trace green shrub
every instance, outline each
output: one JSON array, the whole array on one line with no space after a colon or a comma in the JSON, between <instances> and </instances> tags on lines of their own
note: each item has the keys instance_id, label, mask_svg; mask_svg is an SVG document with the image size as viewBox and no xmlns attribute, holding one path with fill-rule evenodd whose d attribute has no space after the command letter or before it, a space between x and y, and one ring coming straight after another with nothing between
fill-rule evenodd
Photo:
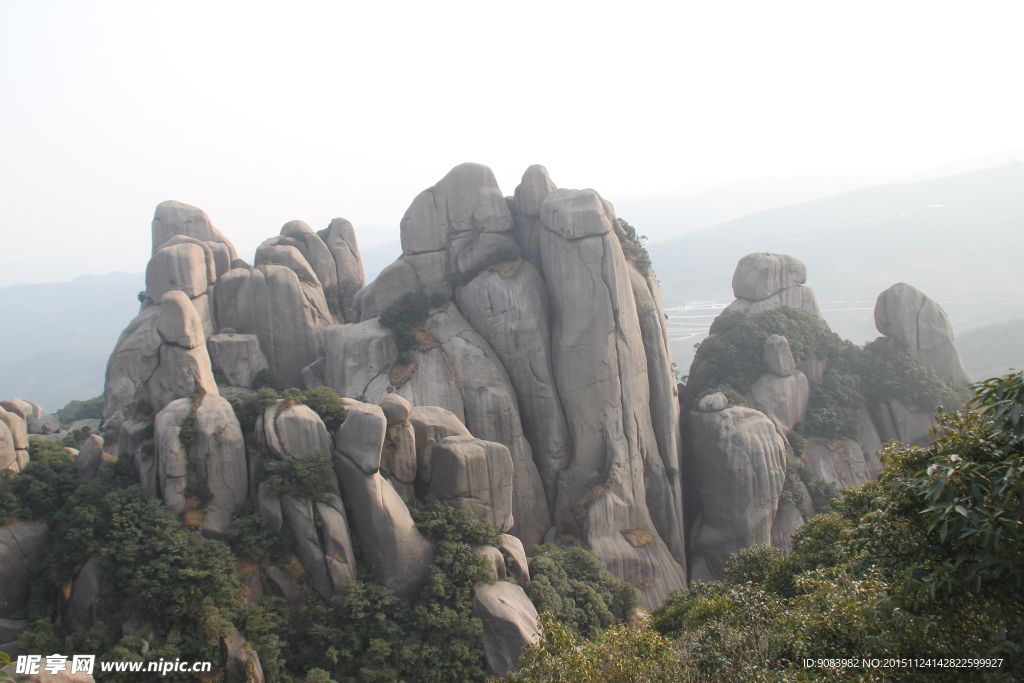
<instances>
[{"instance_id":1,"label":"green shrub","mask_svg":"<svg viewBox=\"0 0 1024 683\"><path fill-rule=\"evenodd\" d=\"M233 397L228 399L238 420L247 447L251 452L256 453L255 432L256 420L262 415L266 408L281 398L277 391L268 387L263 387L250 394L240 397Z\"/></svg>"},{"instance_id":2,"label":"green shrub","mask_svg":"<svg viewBox=\"0 0 1024 683\"><path fill-rule=\"evenodd\" d=\"M391 330L393 334L399 354L405 354L417 347L419 343L414 332L417 328L421 328L429 317L431 309L436 308L444 304L446 300L442 293L428 295L422 292L408 292L400 299L385 309L379 317L378 321L380 325Z\"/></svg>"},{"instance_id":3,"label":"green shrub","mask_svg":"<svg viewBox=\"0 0 1024 683\"><path fill-rule=\"evenodd\" d=\"M330 387L322 386L305 391L305 404L317 413L323 421L329 433L333 435L345 420L347 413L340 396Z\"/></svg>"},{"instance_id":4,"label":"green shrub","mask_svg":"<svg viewBox=\"0 0 1024 683\"><path fill-rule=\"evenodd\" d=\"M307 601L303 609L306 632L301 654L302 668L328 670L336 680L397 681L444 683L451 681L483 681L482 624L472 614L472 586L481 581L492 581L495 577L487 559L473 550L476 545L498 543L499 531L491 525L478 519L465 508L456 509L432 499L410 501L410 511L420 531L434 543L434 564L418 600L410 604L369 579L351 582L343 595L326 604L316 600Z\"/></svg>"},{"instance_id":5,"label":"green shrub","mask_svg":"<svg viewBox=\"0 0 1024 683\"><path fill-rule=\"evenodd\" d=\"M619 241L623 249L623 253L628 260L635 261L639 267L641 273L647 274L652 266L651 259L644 245L648 238L637 233L636 229L624 220L618 217L617 221L625 233L625 237L619 237Z\"/></svg>"},{"instance_id":6,"label":"green shrub","mask_svg":"<svg viewBox=\"0 0 1024 683\"><path fill-rule=\"evenodd\" d=\"M501 680L511 683L531 683L539 681L550 683L675 683L679 681L691 681L681 663L672 641L651 630L628 625L617 625L608 629L592 640L581 640L573 631L550 614L544 613L540 617L543 634L539 642L525 646L517 669Z\"/></svg>"},{"instance_id":7,"label":"green shrub","mask_svg":"<svg viewBox=\"0 0 1024 683\"><path fill-rule=\"evenodd\" d=\"M540 545L531 549L530 570L531 578L524 589L539 611L551 613L576 633L586 638L593 638L600 630L629 620L639 603L634 587L613 576L598 557L592 551L581 548L562 550L552 545Z\"/></svg>"},{"instance_id":8,"label":"green shrub","mask_svg":"<svg viewBox=\"0 0 1024 683\"><path fill-rule=\"evenodd\" d=\"M252 502L247 500L246 506L235 515L230 524L228 534L228 542L236 556L263 566L269 564L275 557L285 563L291 551L290 535L286 531L287 527L283 527L281 532L275 533L264 518L254 512Z\"/></svg>"},{"instance_id":9,"label":"green shrub","mask_svg":"<svg viewBox=\"0 0 1024 683\"><path fill-rule=\"evenodd\" d=\"M320 500L327 491L324 479L324 470L332 468L330 459L322 451L312 451L304 458L281 461L266 459L260 461L257 476L258 482L266 483L273 492L288 494L307 500Z\"/></svg>"},{"instance_id":10,"label":"green shrub","mask_svg":"<svg viewBox=\"0 0 1024 683\"><path fill-rule=\"evenodd\" d=\"M855 349L851 365L853 369L862 379L865 397L872 402L887 402L894 397L909 407L927 411L932 411L941 406L949 410L959 410L969 397L969 392L956 390L948 381L940 379L931 368L890 344L884 345L875 343L868 346L865 350Z\"/></svg>"},{"instance_id":11,"label":"green shrub","mask_svg":"<svg viewBox=\"0 0 1024 683\"><path fill-rule=\"evenodd\" d=\"M5 487L7 492L4 497L7 516L49 521L80 484L73 457L67 452L62 444L40 439L29 439L30 461L20 473L13 476ZM16 508L8 495L17 501Z\"/></svg>"}]
</instances>

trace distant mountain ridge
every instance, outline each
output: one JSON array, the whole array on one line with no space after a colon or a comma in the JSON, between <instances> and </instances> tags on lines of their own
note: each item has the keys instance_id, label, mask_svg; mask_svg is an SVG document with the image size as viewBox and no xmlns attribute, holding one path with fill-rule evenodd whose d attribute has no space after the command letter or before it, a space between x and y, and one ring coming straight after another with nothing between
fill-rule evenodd
<instances>
[{"instance_id":1,"label":"distant mountain ridge","mask_svg":"<svg viewBox=\"0 0 1024 683\"><path fill-rule=\"evenodd\" d=\"M751 252L788 253L806 263L826 317L839 335L860 343L876 336L870 311L879 292L902 280L924 291L944 307L957 330L1024 316L1024 272L1018 264L1024 245L1024 164L1014 163L932 180L871 187L753 214L669 240L647 244L667 308L695 301L731 301L732 295L730 278L738 259ZM692 338L673 346L680 367L692 354L691 345L700 339Z\"/></svg>"},{"instance_id":2,"label":"distant mountain ridge","mask_svg":"<svg viewBox=\"0 0 1024 683\"><path fill-rule=\"evenodd\" d=\"M24 397L39 404L53 412L71 400L88 398L102 393L106 361L126 322L135 316L139 309L138 292L145 288L143 274L115 272L103 275L82 275L68 282L14 285L0 288L5 321L10 332L0 336L0 395Z\"/></svg>"}]
</instances>

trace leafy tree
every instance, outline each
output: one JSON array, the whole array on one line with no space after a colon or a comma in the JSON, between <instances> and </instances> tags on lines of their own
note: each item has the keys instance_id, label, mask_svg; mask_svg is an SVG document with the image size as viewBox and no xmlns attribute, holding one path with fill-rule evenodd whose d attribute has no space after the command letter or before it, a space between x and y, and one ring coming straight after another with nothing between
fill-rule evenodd
<instances>
[{"instance_id":1,"label":"leafy tree","mask_svg":"<svg viewBox=\"0 0 1024 683\"><path fill-rule=\"evenodd\" d=\"M517 669L502 680L508 683L527 683L538 681L553 683L674 683L687 679L670 640L651 630L628 625L613 626L592 640L582 639L568 626L549 613L543 613L540 618L544 637L537 643L529 645L524 649Z\"/></svg>"},{"instance_id":2,"label":"leafy tree","mask_svg":"<svg viewBox=\"0 0 1024 683\"><path fill-rule=\"evenodd\" d=\"M334 434L345 420L347 413L340 396L330 387L322 386L304 391L304 403L320 415L329 433Z\"/></svg>"},{"instance_id":3,"label":"leafy tree","mask_svg":"<svg viewBox=\"0 0 1024 683\"><path fill-rule=\"evenodd\" d=\"M266 484L276 493L284 493L308 500L320 500L326 492L326 487L323 474L325 468L331 469L331 461L322 451L311 451L305 458L282 461L267 459L260 461L257 479Z\"/></svg>"},{"instance_id":4,"label":"leafy tree","mask_svg":"<svg viewBox=\"0 0 1024 683\"><path fill-rule=\"evenodd\" d=\"M523 589L540 612L550 612L576 633L586 638L592 638L601 630L614 624L628 622L639 603L633 586L613 576L598 557L592 551L581 548L564 550L552 545L540 545L531 549L530 569L531 579Z\"/></svg>"}]
</instances>

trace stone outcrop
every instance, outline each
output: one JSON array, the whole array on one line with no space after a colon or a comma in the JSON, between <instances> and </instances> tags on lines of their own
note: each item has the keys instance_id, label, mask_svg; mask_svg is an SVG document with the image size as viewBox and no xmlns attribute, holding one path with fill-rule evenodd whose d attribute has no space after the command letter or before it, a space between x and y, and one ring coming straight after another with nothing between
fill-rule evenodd
<instances>
[{"instance_id":1,"label":"stone outcrop","mask_svg":"<svg viewBox=\"0 0 1024 683\"><path fill-rule=\"evenodd\" d=\"M343 321L348 323L357 322L354 306L354 296L364 285L365 280L360 253L354 229L351 223L343 218L334 218L327 228L317 233L326 245L334 260L339 299Z\"/></svg>"},{"instance_id":2,"label":"stone outcrop","mask_svg":"<svg viewBox=\"0 0 1024 683\"><path fill-rule=\"evenodd\" d=\"M922 292L905 283L899 283L883 291L877 299L874 311L875 324L880 333L895 342L896 346L933 369L940 378L948 380L955 386L966 386L971 380L953 340L952 326L944 310Z\"/></svg>"},{"instance_id":3,"label":"stone outcrop","mask_svg":"<svg viewBox=\"0 0 1024 683\"><path fill-rule=\"evenodd\" d=\"M336 451L334 457L335 472L342 488L342 497L348 509L350 521L358 539L364 560L379 583L402 597L411 598L417 596L426 579L433 557L433 547L418 531L407 508L391 484L378 473L368 474L344 454Z\"/></svg>"},{"instance_id":4,"label":"stone outcrop","mask_svg":"<svg viewBox=\"0 0 1024 683\"><path fill-rule=\"evenodd\" d=\"M74 579L72 591L66 607L66 622L71 631L80 636L96 622L99 614L103 576L99 554L94 554L86 562Z\"/></svg>"},{"instance_id":5,"label":"stone outcrop","mask_svg":"<svg viewBox=\"0 0 1024 683\"><path fill-rule=\"evenodd\" d=\"M269 367L265 356L260 349L259 336L252 334L218 333L208 340L207 345L215 377L223 377L226 386L247 388L251 387L257 373Z\"/></svg>"},{"instance_id":6,"label":"stone outcrop","mask_svg":"<svg viewBox=\"0 0 1024 683\"><path fill-rule=\"evenodd\" d=\"M808 439L804 459L815 475L820 479L841 488L860 485L873 478L874 472L878 469L877 460L867 457L857 440L843 439L838 444L819 439Z\"/></svg>"},{"instance_id":7,"label":"stone outcrop","mask_svg":"<svg viewBox=\"0 0 1024 683\"><path fill-rule=\"evenodd\" d=\"M504 581L493 583L478 583L473 590L473 616L481 619L483 626L483 643L487 672L491 676L502 677L516 668L523 647L540 639L540 629L536 609L521 587Z\"/></svg>"},{"instance_id":8,"label":"stone outcrop","mask_svg":"<svg viewBox=\"0 0 1024 683\"><path fill-rule=\"evenodd\" d=\"M779 335L771 335L765 343L763 354L763 359L769 368L769 372L757 379L748 391L748 398L753 407L766 415L776 426L782 434L788 435L809 406L810 394L810 383L802 371L798 370L786 338Z\"/></svg>"},{"instance_id":9,"label":"stone outcrop","mask_svg":"<svg viewBox=\"0 0 1024 683\"><path fill-rule=\"evenodd\" d=\"M7 618L25 607L29 597L29 579L31 570L43 557L49 544L49 531L46 524L39 522L29 522L21 521L0 530L0 618Z\"/></svg>"},{"instance_id":10,"label":"stone outcrop","mask_svg":"<svg viewBox=\"0 0 1024 683\"><path fill-rule=\"evenodd\" d=\"M192 398L172 401L154 417L156 486L159 497L178 516L189 515L188 522L202 531L206 537L226 538L231 516L245 502L248 491L248 473L244 444L240 427L231 405L220 396L206 395L194 407ZM211 495L206 509L192 509L186 497L186 487L191 483L202 485ZM191 443L182 443L182 428L184 424L190 432Z\"/></svg>"},{"instance_id":11,"label":"stone outcrop","mask_svg":"<svg viewBox=\"0 0 1024 683\"><path fill-rule=\"evenodd\" d=\"M226 265L238 257L233 245L214 226L205 212L195 207L176 201L164 201L157 206L152 223L152 244L154 253L171 238L182 235L204 242L214 251L213 244L224 245L215 249L220 260L226 259ZM218 270L219 276L224 270Z\"/></svg>"},{"instance_id":12,"label":"stone outcrop","mask_svg":"<svg viewBox=\"0 0 1024 683\"><path fill-rule=\"evenodd\" d=\"M257 652L248 645L240 632L232 627L230 634L221 638L221 645L224 656L225 683L264 683L264 676Z\"/></svg>"},{"instance_id":13,"label":"stone outcrop","mask_svg":"<svg viewBox=\"0 0 1024 683\"><path fill-rule=\"evenodd\" d=\"M321 289L315 284L301 281L294 270L284 265L263 265L248 270L239 268L231 270L219 279L214 296L219 323L242 334L256 334L272 373L288 386L303 386L302 370L324 355L324 335L326 327L333 322Z\"/></svg>"},{"instance_id":14,"label":"stone outcrop","mask_svg":"<svg viewBox=\"0 0 1024 683\"><path fill-rule=\"evenodd\" d=\"M678 519L670 509L648 510L651 499L669 507L677 504L667 492L668 480L651 417L647 359L626 260L613 226L615 215L595 191L555 190L548 194L541 205L541 255L546 281L558 285L549 287L552 309L552 357L555 381L566 416L574 451L572 460L560 475L554 520L561 532L580 534L615 574L638 587L642 604L652 607L661 603L671 590L686 586L685 571L659 534L682 536L683 529L655 529L654 516L669 524ZM619 532L639 527L651 533L652 543L636 548ZM649 492L648 486L663 490Z\"/></svg>"},{"instance_id":15,"label":"stone outcrop","mask_svg":"<svg viewBox=\"0 0 1024 683\"><path fill-rule=\"evenodd\" d=\"M456 507L466 506L478 517L492 523L502 532L509 531L513 525L513 461L508 449L501 444L466 436L451 436L442 440L432 450L432 477L429 489L429 494Z\"/></svg>"},{"instance_id":16,"label":"stone outcrop","mask_svg":"<svg viewBox=\"0 0 1024 683\"><path fill-rule=\"evenodd\" d=\"M457 306L475 330L481 334L494 351L507 373L518 400L524 434L535 451L539 451L544 456L534 458L544 485L549 507L554 507L558 475L567 465L571 454L571 442L563 408L555 385L551 357L550 305L544 281L533 265L526 261L502 270L486 270L457 291Z\"/></svg>"},{"instance_id":17,"label":"stone outcrop","mask_svg":"<svg viewBox=\"0 0 1024 683\"><path fill-rule=\"evenodd\" d=\"M786 474L785 445L774 424L758 411L741 407L725 407L728 402L723 394L714 394L703 399L691 417L691 432L698 489L701 497L701 511L692 528L690 538L690 580L710 581L720 579L725 560L740 549L754 545L771 543L771 532Z\"/></svg>"},{"instance_id":18,"label":"stone outcrop","mask_svg":"<svg viewBox=\"0 0 1024 683\"><path fill-rule=\"evenodd\" d=\"M190 525L212 535L224 532L220 519L249 494L274 530L288 526L312 587L325 598L355 576L347 523L378 581L407 597L416 596L431 562L432 548L417 530L401 497L434 494L453 504L466 505L510 534L490 556L506 558L517 581L529 580L525 549L547 538L587 542L615 573L638 588L644 606L653 607L686 582L680 467L679 409L662 303L655 278L626 259L622 244L626 237L612 206L593 191L558 190L542 166L529 167L513 197L504 197L488 167L463 163L413 200L401 221L402 256L365 287L354 228L342 218L317 233L300 221L291 221L258 248L250 268L200 210L174 202L161 204L154 219L150 282L140 315L127 328L108 363L104 430L119 430L119 450L133 459L141 480ZM199 429L206 403L245 394L263 368L291 387L330 386L343 397L349 415L334 436L308 407L278 400L256 418L253 456L247 459L240 438L228 456L196 451L224 416ZM316 449L333 455L333 472L324 473L328 490L340 494L338 506L249 488L258 457L303 458ZM379 325L378 314L409 292L440 294L446 301L428 312L426 323L414 331L418 346L399 355L393 332ZM229 492L240 486L241 500L221 490L203 511L184 496L187 483L207 476L212 461L230 463ZM153 446L147 446L148 422L137 413L143 399L155 408Z\"/></svg>"},{"instance_id":19,"label":"stone outcrop","mask_svg":"<svg viewBox=\"0 0 1024 683\"><path fill-rule=\"evenodd\" d=\"M82 444L75 459L76 469L80 480L84 482L92 481L96 477L103 462L103 455L104 439L94 434L90 434Z\"/></svg>"},{"instance_id":20,"label":"stone outcrop","mask_svg":"<svg viewBox=\"0 0 1024 683\"><path fill-rule=\"evenodd\" d=\"M806 266L796 258L784 254L754 253L743 257L739 262L733 276L733 289L736 300L720 314L719 318L752 317L783 307L789 307L808 312L820 317L820 309L813 291L803 284L806 280Z\"/></svg>"}]
</instances>

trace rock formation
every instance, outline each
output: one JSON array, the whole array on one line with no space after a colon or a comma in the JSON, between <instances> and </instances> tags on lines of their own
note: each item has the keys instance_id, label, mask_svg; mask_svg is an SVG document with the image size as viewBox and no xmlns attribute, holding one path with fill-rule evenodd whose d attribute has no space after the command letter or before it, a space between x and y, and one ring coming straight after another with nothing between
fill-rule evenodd
<instances>
[{"instance_id":1,"label":"rock formation","mask_svg":"<svg viewBox=\"0 0 1024 683\"><path fill-rule=\"evenodd\" d=\"M877 299L874 311L875 324L880 333L899 348L933 369L940 378L950 381L955 386L966 386L971 380L954 343L951 323L943 309L922 292L905 283L898 283L883 291Z\"/></svg>"},{"instance_id":2,"label":"rock formation","mask_svg":"<svg viewBox=\"0 0 1024 683\"><path fill-rule=\"evenodd\" d=\"M377 581L404 598L416 599L430 572L435 550L416 526L404 499L427 495L467 509L504 532L498 545L477 548L489 559L499 583L475 586L474 611L484 622L484 646L489 672L500 676L513 668L523 645L537 639L537 613L520 586L530 579L526 549L545 540L589 545L616 575L636 586L643 605L652 609L687 582L678 399L660 291L609 204L592 190L559 190L541 165L528 168L513 197L504 197L488 167L463 163L414 199L401 222L402 256L365 287L354 227L339 217L318 233L301 221L290 221L258 247L250 267L201 210L173 201L158 205L152 224L153 244L142 307L120 338L108 362L103 422L77 455L82 479L97 477L105 441L133 466L141 484L204 538L225 538L233 514L250 498L272 531L287 530L309 587L327 601L356 579L356 551ZM230 402L250 406L256 380L302 389L329 386L341 396L346 415L330 433L319 414L287 392L246 419L246 436ZM257 476L260 461L286 465L320 451L332 464L319 473L325 493L315 497ZM18 467L16 426L46 417L30 406L19 406L20 416L0 417L0 463ZM379 315L424 293L431 306L409 328L385 327ZM229 669L254 668L237 633L224 639ZM295 586L272 566L263 573L272 589L298 605ZM98 581L77 581L76 624L87 624L89 588ZM800 287L783 264L778 291ZM242 599L257 600L263 586L252 586Z\"/></svg>"},{"instance_id":3,"label":"rock formation","mask_svg":"<svg viewBox=\"0 0 1024 683\"><path fill-rule=\"evenodd\" d=\"M732 283L735 299L719 316L723 318L738 317L752 317L784 306L812 313L820 317L820 311L814 292L804 285L807 275L806 266L796 258L784 254L754 253L741 258L734 273Z\"/></svg>"},{"instance_id":4,"label":"rock formation","mask_svg":"<svg viewBox=\"0 0 1024 683\"><path fill-rule=\"evenodd\" d=\"M729 407L725 394L717 393L704 397L691 417L692 441L702 507L691 533L691 579L705 581L721 579L725 560L740 549L754 545L771 543L771 532L786 474L785 444L771 421L758 411L741 407Z\"/></svg>"}]
</instances>

